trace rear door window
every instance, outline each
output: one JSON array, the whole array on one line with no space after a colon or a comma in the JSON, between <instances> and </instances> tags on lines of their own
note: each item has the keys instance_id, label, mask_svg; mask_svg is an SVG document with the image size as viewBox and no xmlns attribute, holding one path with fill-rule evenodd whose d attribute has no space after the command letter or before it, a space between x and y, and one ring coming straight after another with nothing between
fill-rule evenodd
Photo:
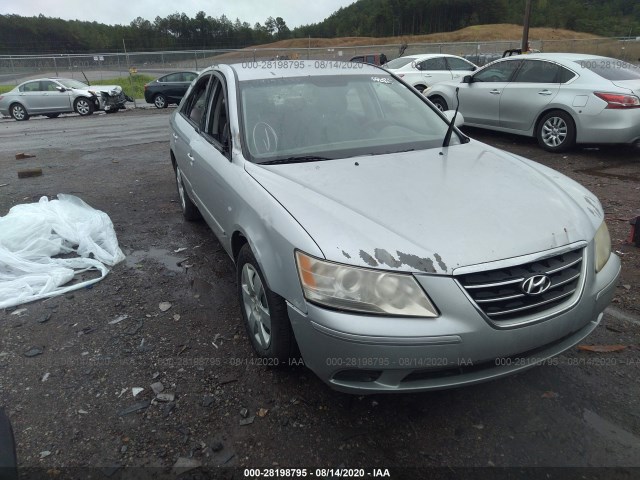
<instances>
[{"instance_id":1,"label":"rear door window","mask_svg":"<svg viewBox=\"0 0 640 480\"><path fill-rule=\"evenodd\" d=\"M519 83L559 83L560 73L560 66L551 62L536 60L524 60L513 81Z\"/></svg>"},{"instance_id":2,"label":"rear door window","mask_svg":"<svg viewBox=\"0 0 640 480\"><path fill-rule=\"evenodd\" d=\"M599 58L595 59L586 59L577 61L581 68L585 68L610 81L640 80L640 67L623 61L611 58Z\"/></svg>"}]
</instances>

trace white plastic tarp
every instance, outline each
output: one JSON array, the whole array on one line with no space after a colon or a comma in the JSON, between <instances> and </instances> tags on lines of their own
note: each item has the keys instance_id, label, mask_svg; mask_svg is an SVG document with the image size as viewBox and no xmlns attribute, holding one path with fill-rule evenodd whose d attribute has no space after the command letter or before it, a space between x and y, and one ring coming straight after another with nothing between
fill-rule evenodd
<instances>
[{"instance_id":1,"label":"white plastic tarp","mask_svg":"<svg viewBox=\"0 0 640 480\"><path fill-rule=\"evenodd\" d=\"M71 195L59 194L58 199L49 201L47 197L42 197L38 203L15 205L5 217L0 217L0 308L5 308L83 288L99 281L108 273L109 268L126 258L119 247L113 224L106 213L94 209L77 197ZM101 276L78 282L78 275L91 270L97 270ZM55 258L62 254L66 258ZM69 257L74 251L77 256ZM75 279L74 283L64 286Z\"/></svg>"}]
</instances>

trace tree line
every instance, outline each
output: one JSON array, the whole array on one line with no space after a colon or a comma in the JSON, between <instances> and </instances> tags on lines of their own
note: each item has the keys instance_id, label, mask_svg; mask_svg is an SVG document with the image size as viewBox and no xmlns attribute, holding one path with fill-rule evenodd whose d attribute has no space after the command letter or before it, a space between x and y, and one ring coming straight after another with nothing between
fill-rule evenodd
<instances>
[{"instance_id":1,"label":"tree line","mask_svg":"<svg viewBox=\"0 0 640 480\"><path fill-rule=\"evenodd\" d=\"M505 23L522 24L526 0L360 0L355 3L338 10L322 22L299 27L293 30L293 35L302 37L385 36L419 35L457 30L471 25ZM635 0L533 0L531 27L561 28L607 36L640 36L640 2Z\"/></svg>"},{"instance_id":2,"label":"tree line","mask_svg":"<svg viewBox=\"0 0 640 480\"><path fill-rule=\"evenodd\" d=\"M526 0L359 0L354 3L338 10L321 22L289 29L283 17L269 17L262 23L249 24L238 19L233 21L224 15L213 17L200 10L192 19L184 13L175 13L163 18L158 16L152 21L138 17L128 25L110 25L76 20L70 21L42 16L24 17L16 15L0 15L0 54L113 52L122 51L125 45L131 51L177 50L186 49L224 49L239 48L290 38L360 36L378 37L426 34L457 30L472 25L502 23L521 24ZM640 36L640 2L633 0L533 0L532 26L562 28L608 36Z\"/></svg>"}]
</instances>

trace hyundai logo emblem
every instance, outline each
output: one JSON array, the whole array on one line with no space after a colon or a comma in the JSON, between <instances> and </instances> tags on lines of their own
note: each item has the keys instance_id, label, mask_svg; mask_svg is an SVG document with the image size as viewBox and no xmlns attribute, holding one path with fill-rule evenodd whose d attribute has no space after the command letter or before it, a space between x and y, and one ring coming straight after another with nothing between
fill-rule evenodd
<instances>
[{"instance_id":1,"label":"hyundai logo emblem","mask_svg":"<svg viewBox=\"0 0 640 480\"><path fill-rule=\"evenodd\" d=\"M543 293L548 290L551 286L551 282L550 278L546 275L535 275L528 278L521 283L521 288L524 293L528 295L539 295Z\"/></svg>"}]
</instances>

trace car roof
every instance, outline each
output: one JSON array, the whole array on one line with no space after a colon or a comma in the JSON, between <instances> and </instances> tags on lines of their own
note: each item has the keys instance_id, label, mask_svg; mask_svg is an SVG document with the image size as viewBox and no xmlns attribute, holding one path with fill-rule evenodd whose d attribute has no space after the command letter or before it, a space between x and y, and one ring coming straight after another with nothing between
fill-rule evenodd
<instances>
[{"instance_id":1,"label":"car roof","mask_svg":"<svg viewBox=\"0 0 640 480\"><path fill-rule=\"evenodd\" d=\"M398 58L410 58L419 60L432 58L439 57L453 57L462 58L455 55L442 53L433 53L429 54L418 54L406 55Z\"/></svg>"},{"instance_id":2,"label":"car roof","mask_svg":"<svg viewBox=\"0 0 640 480\"><path fill-rule=\"evenodd\" d=\"M264 79L277 77L282 78L288 78L312 75L316 76L373 74L386 75L390 74L382 68L366 63L354 63L341 60L276 60L278 61L245 62L226 65L219 65L212 67L221 70L227 68L232 69L239 81Z\"/></svg>"}]
</instances>

